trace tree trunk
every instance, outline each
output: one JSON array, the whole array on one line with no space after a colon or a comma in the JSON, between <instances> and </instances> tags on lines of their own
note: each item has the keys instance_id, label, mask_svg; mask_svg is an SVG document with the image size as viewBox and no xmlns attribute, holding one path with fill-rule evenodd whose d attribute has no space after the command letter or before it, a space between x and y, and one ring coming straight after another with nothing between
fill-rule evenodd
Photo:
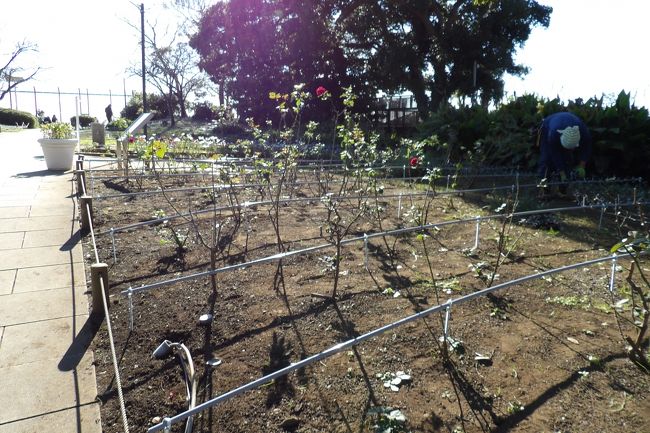
<instances>
[{"instance_id":1,"label":"tree trunk","mask_svg":"<svg viewBox=\"0 0 650 433\"><path fill-rule=\"evenodd\" d=\"M177 97L179 102L180 114L180 119L184 119L188 117L186 107L186 102L185 98L182 97L182 92L177 92Z\"/></svg>"},{"instance_id":2,"label":"tree trunk","mask_svg":"<svg viewBox=\"0 0 650 433\"><path fill-rule=\"evenodd\" d=\"M225 97L225 93L224 82L225 81L221 80L218 85L219 90L218 93L218 101L220 106L225 106L226 104Z\"/></svg>"}]
</instances>

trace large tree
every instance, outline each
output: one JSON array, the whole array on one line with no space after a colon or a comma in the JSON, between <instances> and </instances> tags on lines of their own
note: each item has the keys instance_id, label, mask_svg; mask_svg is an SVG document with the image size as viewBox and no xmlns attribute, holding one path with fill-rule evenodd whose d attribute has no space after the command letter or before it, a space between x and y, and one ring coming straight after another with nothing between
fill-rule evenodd
<instances>
[{"instance_id":1,"label":"large tree","mask_svg":"<svg viewBox=\"0 0 650 433\"><path fill-rule=\"evenodd\" d=\"M531 0L323 0L317 3L300 0L232 0L219 3L207 10L190 44L197 49L201 57L200 64L216 82L223 82L242 115L269 113L273 103L266 98L268 91L286 89L295 82L304 82L313 87L322 83L336 94L341 86L353 85L356 92L366 96L374 95L380 90L391 92L409 91L413 93L422 117L440 108L454 95L481 98L482 103L500 99L503 93L503 73L519 75L526 72L526 68L513 62L514 51L527 40L533 27L537 25L548 26L551 9ZM476 86L473 78L476 70Z\"/></svg>"},{"instance_id":2,"label":"large tree","mask_svg":"<svg viewBox=\"0 0 650 433\"><path fill-rule=\"evenodd\" d=\"M276 103L268 98L269 91L288 92L298 83L305 83L311 91L321 84L331 89L350 84L346 78L346 58L331 30L331 21L326 14L326 3L298 0L237 0L214 4L202 18L198 31L189 43L198 51L201 58L200 66L209 74L214 82L222 85L242 117L266 118L273 112Z\"/></svg>"}]
</instances>

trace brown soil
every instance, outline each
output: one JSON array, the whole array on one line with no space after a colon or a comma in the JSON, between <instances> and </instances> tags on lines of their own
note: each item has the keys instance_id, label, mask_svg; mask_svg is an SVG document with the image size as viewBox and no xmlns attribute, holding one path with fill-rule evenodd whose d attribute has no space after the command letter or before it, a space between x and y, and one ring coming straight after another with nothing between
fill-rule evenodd
<instances>
[{"instance_id":1,"label":"brown soil","mask_svg":"<svg viewBox=\"0 0 650 433\"><path fill-rule=\"evenodd\" d=\"M113 264L109 230L160 216L210 207L210 191L162 195L97 199L93 202L100 260L110 264L110 313L131 432L144 431L165 416L178 414L187 408L182 371L177 358L152 359L152 352L164 339L184 343L192 352L199 380L198 403L203 402L324 349L447 300L485 288L497 261L500 220L482 223L480 249L473 254L466 251L474 244L475 224L456 224L429 231L424 239L436 284L434 288L421 237L413 234L370 241L369 272L364 269L363 242L344 247L336 301L315 295L331 295L333 248L283 260L284 287L276 287L277 261L217 275L215 292L208 276L133 294L135 330L128 332L128 300L120 291L210 269L210 251L197 241L193 227L199 227L210 244L210 214L195 217L194 223L176 221L115 233L117 262ZM401 410L407 421L401 432L499 431L528 432L647 432L650 424L650 377L629 361L607 288L611 263L607 262L512 287L452 308L448 335L461 344L445 364L440 348L441 318L437 315L409 323L253 391L249 391L195 417L195 432L372 432L378 418L370 408L387 407ZM543 270L605 256L619 238L613 216L606 215L602 231L598 229L599 211L580 211L553 215L554 231L518 223L506 225L508 257L500 260L494 285ZM248 209L252 223L246 247L246 219L238 225L229 210L217 213L220 233L217 268L278 253L268 205ZM326 243L325 206L316 200L279 206L281 234L288 251ZM103 325L94 344L103 431L123 431L107 334ZM494 193L434 198L427 221L439 222L491 213L505 200ZM93 196L160 188L156 181L93 180ZM412 202L404 197L402 219L397 221L397 199L383 199L383 230L414 225L404 218ZM353 227L351 236L380 231L376 218L365 216ZM388 374L404 370L412 379L394 391L383 385ZM183 252L176 249L169 227L189 236ZM618 272L615 300L625 297L625 272ZM164 180L166 188L193 185L190 177ZM529 206L568 206L570 202L538 203L522 194L521 201ZM252 190L238 190L236 201L260 199ZM343 218L350 218L358 209L354 200L346 203ZM205 362L217 356L224 362L213 371L206 370ZM211 326L200 326L198 317L209 312L215 316ZM302 187L291 193L295 196L314 196L317 191ZM88 237L84 246L89 264L94 261ZM218 194L217 203L228 204L228 194ZM630 325L624 324L622 333L636 335ZM475 361L476 354L487 355L491 360ZM173 432L183 431L183 422L173 427Z\"/></svg>"}]
</instances>

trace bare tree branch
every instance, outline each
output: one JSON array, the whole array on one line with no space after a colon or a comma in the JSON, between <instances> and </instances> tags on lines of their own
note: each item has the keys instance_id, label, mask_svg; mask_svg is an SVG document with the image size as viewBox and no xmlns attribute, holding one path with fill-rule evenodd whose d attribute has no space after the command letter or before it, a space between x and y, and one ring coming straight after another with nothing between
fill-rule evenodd
<instances>
[{"instance_id":1,"label":"bare tree branch","mask_svg":"<svg viewBox=\"0 0 650 433\"><path fill-rule=\"evenodd\" d=\"M22 41L17 43L9 57L0 68L0 95L0 100L1 100L19 84L23 83L30 80L42 69L38 67L34 70L27 73L27 77L19 77L18 74L22 74L27 71L26 69L16 65L17 59L23 54L30 51L37 51L37 45L26 41ZM21 78L14 81L14 77L18 77ZM7 88L3 87L5 82L7 83Z\"/></svg>"}]
</instances>

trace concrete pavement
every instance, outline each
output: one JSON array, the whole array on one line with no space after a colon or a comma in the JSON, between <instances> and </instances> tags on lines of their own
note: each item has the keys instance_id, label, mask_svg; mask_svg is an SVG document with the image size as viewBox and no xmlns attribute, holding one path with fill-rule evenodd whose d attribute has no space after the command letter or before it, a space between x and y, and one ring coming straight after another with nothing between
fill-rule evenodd
<instances>
[{"instance_id":1,"label":"concrete pavement","mask_svg":"<svg viewBox=\"0 0 650 433\"><path fill-rule=\"evenodd\" d=\"M47 171L37 139L41 135L39 130L26 130L19 132L0 132L0 246L0 433L57 432L100 433L101 427L92 352L88 348L97 328L89 319L83 256L73 192L72 174Z\"/></svg>"}]
</instances>

